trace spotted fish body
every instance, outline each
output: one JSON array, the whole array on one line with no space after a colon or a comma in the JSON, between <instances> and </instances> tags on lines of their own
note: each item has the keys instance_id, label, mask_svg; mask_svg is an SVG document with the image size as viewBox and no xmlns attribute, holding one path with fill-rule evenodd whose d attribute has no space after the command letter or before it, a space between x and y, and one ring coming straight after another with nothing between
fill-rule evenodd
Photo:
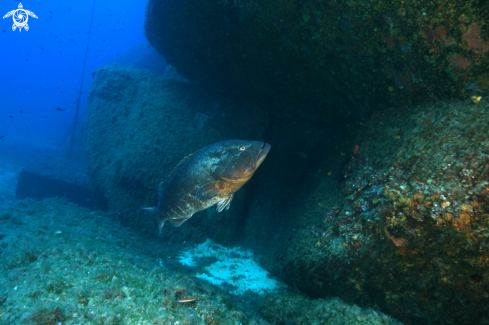
<instances>
[{"instance_id":1,"label":"spotted fish body","mask_svg":"<svg viewBox=\"0 0 489 325\"><path fill-rule=\"evenodd\" d=\"M166 181L162 182L159 187L159 200L157 208L149 208L154 211L160 231L167 220L175 226L179 226L197 212L205 209L215 204L218 212L228 209L233 198L233 194L247 182L265 159L271 147L269 144L259 141L230 140L212 144L186 157L182 161L169 176Z\"/></svg>"}]
</instances>

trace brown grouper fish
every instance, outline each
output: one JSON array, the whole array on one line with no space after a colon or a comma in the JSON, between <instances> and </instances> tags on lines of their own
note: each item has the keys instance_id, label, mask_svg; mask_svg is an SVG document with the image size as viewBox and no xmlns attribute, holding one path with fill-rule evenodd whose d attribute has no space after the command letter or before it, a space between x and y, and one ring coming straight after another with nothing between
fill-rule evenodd
<instances>
[{"instance_id":1,"label":"brown grouper fish","mask_svg":"<svg viewBox=\"0 0 489 325\"><path fill-rule=\"evenodd\" d=\"M154 211L160 231L166 221L177 227L196 213L215 204L218 212L229 209L234 193L242 187L252 176L265 159L271 147L269 144L259 141L230 140L212 144L201 149L183 159L165 181L159 184L159 201L157 207L144 209Z\"/></svg>"}]
</instances>

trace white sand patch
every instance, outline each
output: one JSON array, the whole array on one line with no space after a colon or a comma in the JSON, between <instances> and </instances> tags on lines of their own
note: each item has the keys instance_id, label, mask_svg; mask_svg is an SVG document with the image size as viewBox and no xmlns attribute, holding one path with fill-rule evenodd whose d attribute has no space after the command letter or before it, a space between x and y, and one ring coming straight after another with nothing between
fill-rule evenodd
<instances>
[{"instance_id":1,"label":"white sand patch","mask_svg":"<svg viewBox=\"0 0 489 325\"><path fill-rule=\"evenodd\" d=\"M255 293L262 294L268 291L275 291L286 286L276 280L269 277L269 273L255 262L251 252L242 250L238 248L227 248L217 244L209 239L207 241L193 248L187 250L180 255L179 260L181 264L192 267L197 265L198 259L212 257L218 260L204 268L205 272L195 276L218 286L224 286L229 285L233 287L229 292L236 295L242 294L247 291L251 291Z\"/></svg>"}]
</instances>

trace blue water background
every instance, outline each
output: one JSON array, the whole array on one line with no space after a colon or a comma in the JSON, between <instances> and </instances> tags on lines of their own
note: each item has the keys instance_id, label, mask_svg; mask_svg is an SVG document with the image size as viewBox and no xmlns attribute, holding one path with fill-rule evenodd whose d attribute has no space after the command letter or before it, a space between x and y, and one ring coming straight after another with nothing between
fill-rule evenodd
<instances>
[{"instance_id":1,"label":"blue water background","mask_svg":"<svg viewBox=\"0 0 489 325\"><path fill-rule=\"evenodd\" d=\"M4 137L0 142L0 148L13 140L19 147L24 143L59 146L69 137L75 112L82 72L83 61L88 38L93 1L65 0L63 1L21 1L24 9L34 12L39 18L28 18L29 31L12 31L13 17L0 19L0 136ZM91 73L100 66L116 61L121 55L137 45L147 44L143 31L145 1L139 0L117 1L105 1L97 0L95 8L90 43L80 105L80 115L82 119L87 105L87 97L93 77ZM18 7L19 1L0 1L0 17ZM60 107L63 111L55 110Z\"/></svg>"}]
</instances>

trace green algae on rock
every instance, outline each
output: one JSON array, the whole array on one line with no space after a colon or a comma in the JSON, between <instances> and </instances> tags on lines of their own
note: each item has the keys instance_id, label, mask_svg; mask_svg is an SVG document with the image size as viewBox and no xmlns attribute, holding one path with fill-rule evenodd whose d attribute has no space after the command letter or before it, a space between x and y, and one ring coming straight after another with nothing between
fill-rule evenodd
<instances>
[{"instance_id":1,"label":"green algae on rock","mask_svg":"<svg viewBox=\"0 0 489 325\"><path fill-rule=\"evenodd\" d=\"M232 1L186 0L182 1L150 0L147 5L145 27L147 39L165 58L188 78L239 92L281 112L289 111L331 122L362 116L381 107L405 107L438 99L461 98L481 94L489 89L489 30L485 24L489 13L489 8L484 0L471 2L440 0L430 2L397 0L345 1L250 0Z\"/></svg>"},{"instance_id":2,"label":"green algae on rock","mask_svg":"<svg viewBox=\"0 0 489 325\"><path fill-rule=\"evenodd\" d=\"M316 304L298 294L268 293L266 297L254 296L255 308L240 303L242 296L238 300L234 296L169 266L168 251L184 248L180 243L164 244L158 239L141 238L132 230L124 227L111 216L101 211L91 211L61 199L46 199L41 201L25 200L3 204L0 208L0 218L2 225L0 240L0 322L6 324L44 325L61 323L67 325L81 324L146 325L187 324L240 324L247 325L270 324L285 320L283 316L300 310L308 320L302 324L345 324L353 319L366 319L371 324L397 325L397 322L379 312L344 303L338 299L322 299L321 304L330 307L331 311L322 315ZM190 297L199 298L192 304L181 304L177 300ZM281 298L287 302L288 311L280 303Z\"/></svg>"}]
</instances>

